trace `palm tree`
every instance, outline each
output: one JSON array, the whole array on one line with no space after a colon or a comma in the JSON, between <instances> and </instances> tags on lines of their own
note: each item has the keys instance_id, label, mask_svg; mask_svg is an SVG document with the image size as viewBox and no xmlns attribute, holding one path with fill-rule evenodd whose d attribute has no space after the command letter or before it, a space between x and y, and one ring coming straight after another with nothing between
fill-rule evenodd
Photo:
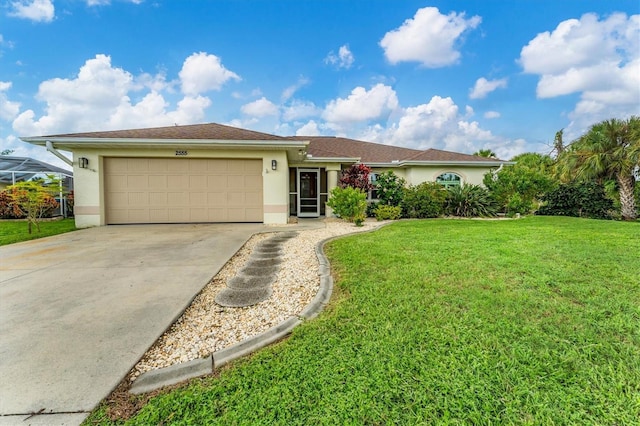
<instances>
[{"instance_id":1,"label":"palm tree","mask_svg":"<svg viewBox=\"0 0 640 426\"><path fill-rule=\"evenodd\" d=\"M480 149L480 150L474 153L473 155L488 158L497 158L497 155L490 149Z\"/></svg>"},{"instance_id":2,"label":"palm tree","mask_svg":"<svg viewBox=\"0 0 640 426\"><path fill-rule=\"evenodd\" d=\"M640 117L633 116L627 120L612 119L603 121L592 126L588 132L573 143L558 158L561 177L573 177L579 180L597 180L601 181L611 179L616 181L619 189L621 208L621 215L624 220L635 220L637 216L634 194L636 180L634 175L637 171L640 159Z\"/></svg>"}]
</instances>

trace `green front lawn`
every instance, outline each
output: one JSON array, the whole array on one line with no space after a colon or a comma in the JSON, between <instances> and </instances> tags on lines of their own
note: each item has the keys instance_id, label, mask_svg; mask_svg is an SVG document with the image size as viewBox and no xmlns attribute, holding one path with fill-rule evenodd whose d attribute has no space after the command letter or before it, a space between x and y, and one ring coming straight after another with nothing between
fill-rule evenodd
<instances>
[{"instance_id":1,"label":"green front lawn","mask_svg":"<svg viewBox=\"0 0 640 426\"><path fill-rule=\"evenodd\" d=\"M327 249L337 281L332 306L319 317L295 329L291 337L227 368L217 377L194 381L191 385L154 398L127 424L223 424L299 425L322 424L639 424L640 412L640 224L555 217L536 217L507 221L455 220L403 221L374 232L345 238L331 243ZM86 424L109 424L104 407L93 414Z\"/></svg>"},{"instance_id":2,"label":"green front lawn","mask_svg":"<svg viewBox=\"0 0 640 426\"><path fill-rule=\"evenodd\" d=\"M34 227L31 234L28 233L28 223L25 221L0 221L0 246L59 234L76 230L75 223L73 218L51 221L44 221L40 223L40 233Z\"/></svg>"}]
</instances>

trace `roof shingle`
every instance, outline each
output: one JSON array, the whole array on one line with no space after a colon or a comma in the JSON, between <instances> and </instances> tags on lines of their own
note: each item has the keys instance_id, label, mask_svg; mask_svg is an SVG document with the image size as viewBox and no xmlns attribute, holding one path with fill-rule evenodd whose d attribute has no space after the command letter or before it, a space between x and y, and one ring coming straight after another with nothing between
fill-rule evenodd
<instances>
[{"instance_id":1,"label":"roof shingle","mask_svg":"<svg viewBox=\"0 0 640 426\"><path fill-rule=\"evenodd\" d=\"M53 135L45 136L53 138L79 138L148 139L185 139L192 140L196 139L205 140L287 140L287 138L265 133L259 132L213 123L206 124L180 125L154 128L91 132Z\"/></svg>"}]
</instances>

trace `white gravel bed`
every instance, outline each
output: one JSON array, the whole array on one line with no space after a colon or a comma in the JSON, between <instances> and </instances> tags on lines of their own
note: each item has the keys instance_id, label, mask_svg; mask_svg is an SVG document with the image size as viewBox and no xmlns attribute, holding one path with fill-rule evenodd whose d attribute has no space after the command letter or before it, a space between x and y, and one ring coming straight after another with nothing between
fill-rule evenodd
<instances>
[{"instance_id":1,"label":"white gravel bed","mask_svg":"<svg viewBox=\"0 0 640 426\"><path fill-rule=\"evenodd\" d=\"M297 236L283 243L282 266L272 287L273 292L270 298L256 305L240 308L222 307L214 302L216 295L226 287L227 280L234 277L248 259L256 244L273 235L269 233L254 235L229 261L194 300L179 319L165 332L136 365L129 376L131 382L141 374L148 371L208 356L214 352L222 349L265 331L270 328L301 312L317 293L319 286L319 267L314 248L318 242L330 237L369 230L381 226L384 222L366 220L363 227L357 227L350 223L336 219L325 219L323 228L311 230L297 230ZM296 225L291 225L292 231Z\"/></svg>"}]
</instances>

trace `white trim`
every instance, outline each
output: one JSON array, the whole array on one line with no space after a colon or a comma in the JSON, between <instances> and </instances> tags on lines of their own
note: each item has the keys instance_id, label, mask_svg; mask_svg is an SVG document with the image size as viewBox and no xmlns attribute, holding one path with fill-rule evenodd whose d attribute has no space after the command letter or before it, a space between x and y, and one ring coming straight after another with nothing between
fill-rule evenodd
<instances>
[{"instance_id":1,"label":"white trim","mask_svg":"<svg viewBox=\"0 0 640 426\"><path fill-rule=\"evenodd\" d=\"M46 146L48 142L57 144L60 147L90 147L94 145L97 147L105 147L106 144L112 144L119 148L132 147L150 148L154 145L159 146L196 146L200 147L249 148L282 148L289 149L294 148L303 149L308 147L309 141L267 140L230 140L208 139L135 139L113 138L91 138L69 137L20 137L21 140L35 145Z\"/></svg>"}]
</instances>

